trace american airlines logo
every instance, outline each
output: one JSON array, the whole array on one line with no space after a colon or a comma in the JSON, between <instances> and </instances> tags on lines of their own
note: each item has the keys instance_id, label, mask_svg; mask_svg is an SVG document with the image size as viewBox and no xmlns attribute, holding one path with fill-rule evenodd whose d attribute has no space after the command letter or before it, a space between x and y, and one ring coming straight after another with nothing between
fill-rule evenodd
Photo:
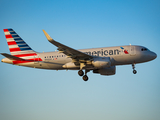
<instances>
[{"instance_id":1,"label":"american airlines logo","mask_svg":"<svg viewBox=\"0 0 160 120\"><path fill-rule=\"evenodd\" d=\"M125 54L129 54L127 50L126 50L122 47L120 47L123 51Z\"/></svg>"}]
</instances>

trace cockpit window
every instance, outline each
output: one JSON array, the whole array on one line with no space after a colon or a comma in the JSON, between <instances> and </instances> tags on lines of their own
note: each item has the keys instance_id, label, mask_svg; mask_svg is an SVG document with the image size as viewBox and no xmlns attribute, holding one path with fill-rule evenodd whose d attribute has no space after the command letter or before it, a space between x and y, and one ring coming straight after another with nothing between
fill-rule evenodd
<instances>
[{"instance_id":1,"label":"cockpit window","mask_svg":"<svg viewBox=\"0 0 160 120\"><path fill-rule=\"evenodd\" d=\"M148 51L148 49L146 48L142 48L141 51Z\"/></svg>"}]
</instances>

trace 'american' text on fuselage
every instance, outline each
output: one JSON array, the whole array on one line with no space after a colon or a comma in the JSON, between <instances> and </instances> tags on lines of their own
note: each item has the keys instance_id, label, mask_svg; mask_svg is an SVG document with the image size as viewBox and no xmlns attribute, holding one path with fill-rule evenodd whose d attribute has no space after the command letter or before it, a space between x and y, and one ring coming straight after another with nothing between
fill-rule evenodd
<instances>
[{"instance_id":1,"label":"'american' text on fuselage","mask_svg":"<svg viewBox=\"0 0 160 120\"><path fill-rule=\"evenodd\" d=\"M113 50L105 50L101 49L100 51L96 51L90 52L91 51L85 52L85 53L89 55L96 56L102 56L115 55L119 55L119 52L122 52L117 49Z\"/></svg>"}]
</instances>

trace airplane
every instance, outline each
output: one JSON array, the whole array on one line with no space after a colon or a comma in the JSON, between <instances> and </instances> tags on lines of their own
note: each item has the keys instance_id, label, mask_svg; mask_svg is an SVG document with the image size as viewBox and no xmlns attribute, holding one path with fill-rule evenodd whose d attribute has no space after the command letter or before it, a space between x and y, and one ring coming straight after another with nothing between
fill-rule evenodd
<instances>
[{"instance_id":1,"label":"airplane","mask_svg":"<svg viewBox=\"0 0 160 120\"><path fill-rule=\"evenodd\" d=\"M156 53L155 53L151 51L145 47L137 45L128 45L124 46L108 47L97 48L87 49L83 49L77 50L60 43L51 38L48 33L44 30L43 31L45 35L49 42L56 46L58 51L50 52L44 52L40 53L35 51L30 47L28 45L13 29L4 29L4 33L8 44L9 49L11 54L3 53L0 54L6 57L1 60L2 62L11 64L21 66L36 68L42 69L59 70L78 70L79 77L80 76L84 76L82 77L84 81L88 81L88 78L87 73L91 71L94 73L107 76L110 75L115 75L116 71L116 66L119 65L126 65L130 64L132 65L133 73L136 74L137 72L135 69L135 64L146 62L153 60L157 57Z\"/></svg>"}]
</instances>

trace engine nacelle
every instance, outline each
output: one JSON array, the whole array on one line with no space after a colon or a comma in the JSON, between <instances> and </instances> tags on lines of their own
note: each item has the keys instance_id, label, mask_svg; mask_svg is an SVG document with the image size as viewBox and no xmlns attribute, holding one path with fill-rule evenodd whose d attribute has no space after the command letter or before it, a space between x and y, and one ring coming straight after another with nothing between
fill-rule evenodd
<instances>
[{"instance_id":1,"label":"engine nacelle","mask_svg":"<svg viewBox=\"0 0 160 120\"><path fill-rule=\"evenodd\" d=\"M80 66L76 66L73 62L68 62L70 63L67 63L61 67L68 69L78 69L79 67Z\"/></svg>"},{"instance_id":2,"label":"engine nacelle","mask_svg":"<svg viewBox=\"0 0 160 120\"><path fill-rule=\"evenodd\" d=\"M115 66L111 66L109 67L108 67L100 69L93 70L93 73L98 73L102 75L114 75L116 72L116 67Z\"/></svg>"},{"instance_id":3,"label":"engine nacelle","mask_svg":"<svg viewBox=\"0 0 160 120\"><path fill-rule=\"evenodd\" d=\"M98 69L103 68L110 67L111 66L111 62L110 57L97 57L99 58L94 58L93 62L92 60L92 65Z\"/></svg>"}]
</instances>

